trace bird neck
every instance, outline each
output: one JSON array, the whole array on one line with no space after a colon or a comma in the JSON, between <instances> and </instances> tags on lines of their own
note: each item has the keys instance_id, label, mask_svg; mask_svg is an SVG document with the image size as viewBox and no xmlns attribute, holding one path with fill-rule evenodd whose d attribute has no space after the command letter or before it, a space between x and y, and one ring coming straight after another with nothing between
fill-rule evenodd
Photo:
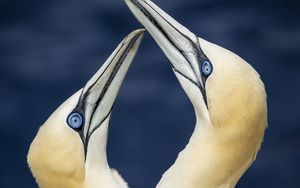
<instances>
[{"instance_id":1,"label":"bird neck","mask_svg":"<svg viewBox=\"0 0 300 188\"><path fill-rule=\"evenodd\" d=\"M85 166L85 177L84 188L97 188L101 187L110 188L118 188L122 187L116 179L114 174L110 168L108 162L107 157L107 153L106 149L108 136L109 119L108 117L96 131L95 131L90 139L88 146L86 159Z\"/></svg>"},{"instance_id":2,"label":"bird neck","mask_svg":"<svg viewBox=\"0 0 300 188\"><path fill-rule=\"evenodd\" d=\"M220 138L221 133L218 133L218 130L213 129L211 125L206 125L205 122L201 121L201 118L197 117L197 122L193 133L187 145L184 150L180 152L175 162L164 174L156 188L180 188L184 187L193 188L233 188L241 176L253 161L253 156L242 155L246 153L243 142L227 142Z\"/></svg>"}]
</instances>

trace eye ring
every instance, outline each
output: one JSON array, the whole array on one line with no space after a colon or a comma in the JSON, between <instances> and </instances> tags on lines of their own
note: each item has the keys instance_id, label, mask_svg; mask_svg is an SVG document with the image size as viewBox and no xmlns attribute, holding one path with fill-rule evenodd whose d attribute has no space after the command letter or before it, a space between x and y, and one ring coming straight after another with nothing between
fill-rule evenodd
<instances>
[{"instance_id":1,"label":"eye ring","mask_svg":"<svg viewBox=\"0 0 300 188\"><path fill-rule=\"evenodd\" d=\"M202 64L201 67L201 71L204 77L206 78L210 76L213 70L213 66L210 61L205 60Z\"/></svg>"},{"instance_id":2,"label":"eye ring","mask_svg":"<svg viewBox=\"0 0 300 188\"><path fill-rule=\"evenodd\" d=\"M75 112L73 112L68 116L67 121L68 124L72 129L77 130L81 129L82 126L84 122L84 119L81 113Z\"/></svg>"}]
</instances>

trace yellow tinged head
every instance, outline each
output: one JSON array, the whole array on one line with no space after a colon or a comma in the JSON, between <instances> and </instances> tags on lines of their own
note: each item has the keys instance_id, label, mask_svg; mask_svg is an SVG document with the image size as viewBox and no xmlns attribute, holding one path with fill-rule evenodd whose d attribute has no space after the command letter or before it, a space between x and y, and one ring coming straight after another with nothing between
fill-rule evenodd
<instances>
[{"instance_id":1,"label":"yellow tinged head","mask_svg":"<svg viewBox=\"0 0 300 188\"><path fill-rule=\"evenodd\" d=\"M210 117L211 125L214 127L215 131L222 130L222 136L228 138L228 140L235 139L241 140L241 138L248 141L255 140L260 143L262 139L267 123L267 111L266 94L263 82L261 80L259 75L250 65L237 55L223 48L204 40L200 39L200 45L204 52L213 64L213 72L207 80L206 83L206 92L208 103L208 110Z\"/></svg>"},{"instance_id":2,"label":"yellow tinged head","mask_svg":"<svg viewBox=\"0 0 300 188\"><path fill-rule=\"evenodd\" d=\"M85 175L84 152L83 145L79 135L67 125L66 120L67 115L73 110L79 98L80 92L77 92L56 110L42 126L31 145L28 155L28 164L39 186L43 188L50 188L58 187L71 188L82 187Z\"/></svg>"},{"instance_id":3,"label":"yellow tinged head","mask_svg":"<svg viewBox=\"0 0 300 188\"><path fill-rule=\"evenodd\" d=\"M221 47L199 38L201 48L210 61L213 66L213 71L205 82L205 91L207 99L207 106L205 103L202 94L197 86L181 75L176 72L175 73L183 88L190 99L194 107L197 120L195 130L186 148L181 152L173 166L165 173L158 187L160 188L171 187L209 187L213 188L220 187L234 187L238 180L254 161L257 153L262 143L267 123L267 111L266 94L263 82L258 74L250 65L237 55ZM185 177L178 181L179 177Z\"/></svg>"},{"instance_id":4,"label":"yellow tinged head","mask_svg":"<svg viewBox=\"0 0 300 188\"><path fill-rule=\"evenodd\" d=\"M205 179L210 176L214 177L205 181L201 178L195 178L201 181L200 185L205 185L214 187L214 185L223 185L227 184L229 187L233 187L242 175L254 161L263 140L267 122L267 107L265 87L258 73L250 65L237 55L223 48L199 38L201 48L213 65L213 71L206 81L206 88L208 120L203 122L203 116L197 114L199 123L198 126L202 127L200 131L202 142L198 145L201 149L200 153L196 154L201 160L206 161L207 165L201 163L202 168L199 173ZM191 99L195 106L204 106L199 104L200 100ZM204 122L211 122L206 125L200 124ZM209 129L203 128L208 125Z\"/></svg>"}]
</instances>

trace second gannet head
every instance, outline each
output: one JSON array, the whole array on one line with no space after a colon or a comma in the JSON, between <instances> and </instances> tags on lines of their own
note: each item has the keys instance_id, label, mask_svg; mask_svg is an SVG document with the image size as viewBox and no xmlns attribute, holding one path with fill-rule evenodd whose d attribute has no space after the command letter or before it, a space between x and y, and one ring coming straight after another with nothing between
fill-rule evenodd
<instances>
[{"instance_id":1,"label":"second gannet head","mask_svg":"<svg viewBox=\"0 0 300 188\"><path fill-rule=\"evenodd\" d=\"M267 122L267 112L266 95L264 85L258 73L247 62L237 55L219 46L200 38L180 24L156 5L149 0L125 0L130 9L136 17L150 33L169 59L175 74L192 103L194 107L197 120L197 125L188 145L180 154L175 163L164 175L158 187L170 187L174 188L181 187L197 188L224 187L233 187L241 176L253 162L262 142Z\"/></svg>"},{"instance_id":2,"label":"second gannet head","mask_svg":"<svg viewBox=\"0 0 300 188\"><path fill-rule=\"evenodd\" d=\"M109 120L114 102L120 87L128 69L139 47L143 34L144 30L136 30L127 36L93 77L86 83L85 87L74 94L55 111L41 127L30 147L28 155L28 164L40 188L96 188L100 187L111 188L127 187L112 174L108 165L106 154L106 148Z\"/></svg>"}]
</instances>

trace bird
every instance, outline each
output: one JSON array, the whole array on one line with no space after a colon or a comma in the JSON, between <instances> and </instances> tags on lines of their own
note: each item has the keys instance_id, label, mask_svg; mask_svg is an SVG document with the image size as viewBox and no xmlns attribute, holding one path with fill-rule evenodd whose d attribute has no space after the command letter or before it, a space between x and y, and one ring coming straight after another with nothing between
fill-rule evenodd
<instances>
[{"instance_id":1,"label":"bird","mask_svg":"<svg viewBox=\"0 0 300 188\"><path fill-rule=\"evenodd\" d=\"M138 50L144 33L144 29L138 29L129 34L117 47L107 60L83 88L78 91L65 101L48 119L40 128L36 136L30 146L27 158L29 167L37 183L40 188L125 188L129 187L116 170L110 168L107 159L106 148L108 135L109 123L114 102L128 69Z\"/></svg>"},{"instance_id":2,"label":"bird","mask_svg":"<svg viewBox=\"0 0 300 188\"><path fill-rule=\"evenodd\" d=\"M173 18L150 0L125 0L125 2L138 21L143 25L163 51L169 60L173 71L192 104L196 119L196 124L193 132L185 148L181 151L173 164L163 175L156 187L161 188L234 188L241 177L253 163L262 144L267 124L267 96L264 84L256 70L252 66L239 56L232 52L197 36Z\"/></svg>"}]
</instances>

